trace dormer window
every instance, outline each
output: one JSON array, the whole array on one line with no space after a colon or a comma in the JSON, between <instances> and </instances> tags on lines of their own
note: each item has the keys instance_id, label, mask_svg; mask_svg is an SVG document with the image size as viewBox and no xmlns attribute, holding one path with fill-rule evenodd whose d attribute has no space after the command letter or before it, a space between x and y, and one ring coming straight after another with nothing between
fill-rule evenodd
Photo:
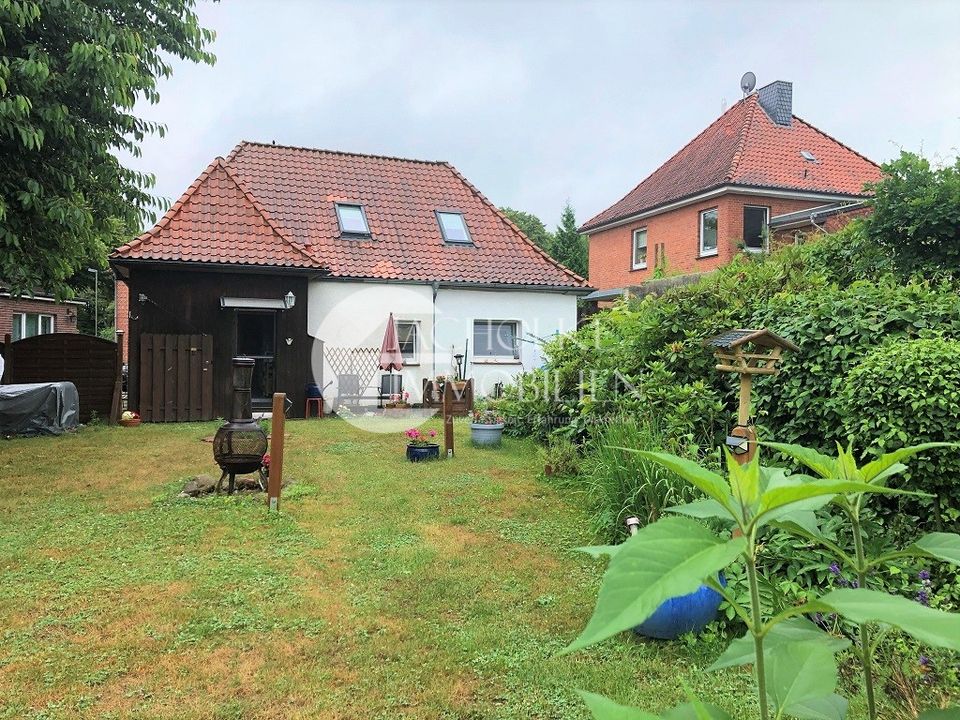
<instances>
[{"instance_id":1,"label":"dormer window","mask_svg":"<svg viewBox=\"0 0 960 720\"><path fill-rule=\"evenodd\" d=\"M465 219L462 213L458 212L437 211L436 214L444 241L448 243L457 244L472 244L472 240L466 225Z\"/></svg>"},{"instance_id":2,"label":"dormer window","mask_svg":"<svg viewBox=\"0 0 960 720\"><path fill-rule=\"evenodd\" d=\"M348 204L336 203L336 210L341 233L342 235L358 237L370 237L370 232L363 206L354 204Z\"/></svg>"}]
</instances>

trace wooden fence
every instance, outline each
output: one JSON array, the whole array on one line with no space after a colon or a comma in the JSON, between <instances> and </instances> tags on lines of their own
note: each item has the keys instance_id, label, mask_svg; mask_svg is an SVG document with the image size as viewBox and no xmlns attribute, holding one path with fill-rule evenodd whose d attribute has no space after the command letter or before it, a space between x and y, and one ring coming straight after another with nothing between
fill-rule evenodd
<instances>
[{"instance_id":1,"label":"wooden fence","mask_svg":"<svg viewBox=\"0 0 960 720\"><path fill-rule=\"evenodd\" d=\"M68 381L76 386L79 397L79 422L89 422L94 415L108 422L116 423L120 412L121 374L123 361L122 352L122 333L118 333L118 343L93 336L70 333L54 333L35 336L11 342L9 334L5 336L3 356L5 360L4 382L12 384L42 383Z\"/></svg>"},{"instance_id":2,"label":"wooden fence","mask_svg":"<svg viewBox=\"0 0 960 720\"><path fill-rule=\"evenodd\" d=\"M213 344L212 337L205 335L148 334L140 334L139 385L139 413L144 422L176 422L210 420L214 418L213 387Z\"/></svg>"}]
</instances>

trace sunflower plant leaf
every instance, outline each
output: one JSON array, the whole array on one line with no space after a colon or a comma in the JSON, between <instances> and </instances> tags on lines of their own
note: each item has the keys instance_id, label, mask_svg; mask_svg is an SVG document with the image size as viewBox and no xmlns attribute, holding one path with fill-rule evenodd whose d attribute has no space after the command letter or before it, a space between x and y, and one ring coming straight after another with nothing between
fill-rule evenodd
<instances>
[{"instance_id":1,"label":"sunflower plant leaf","mask_svg":"<svg viewBox=\"0 0 960 720\"><path fill-rule=\"evenodd\" d=\"M681 517L666 517L641 529L626 541L612 558L603 578L593 615L579 637L563 651L569 652L589 646L642 623L666 600L696 591L706 578L713 576L736 559L746 549L746 540L742 537L724 541L695 521Z\"/></svg>"}]
</instances>

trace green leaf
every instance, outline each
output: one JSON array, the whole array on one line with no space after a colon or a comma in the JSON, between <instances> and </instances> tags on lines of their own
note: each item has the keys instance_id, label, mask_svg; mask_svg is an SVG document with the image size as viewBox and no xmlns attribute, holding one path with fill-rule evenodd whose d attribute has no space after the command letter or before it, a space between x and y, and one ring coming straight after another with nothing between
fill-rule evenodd
<instances>
[{"instance_id":1,"label":"green leaf","mask_svg":"<svg viewBox=\"0 0 960 720\"><path fill-rule=\"evenodd\" d=\"M725 479L720 475L701 467L698 463L670 454L645 451L628 448L619 448L627 451L636 453L667 468L687 481L715 500L728 510L732 515L736 517L736 507Z\"/></svg>"},{"instance_id":2,"label":"green leaf","mask_svg":"<svg viewBox=\"0 0 960 720\"><path fill-rule=\"evenodd\" d=\"M603 546L588 546L575 548L575 551L584 553L596 558L608 556L612 557L621 549L622 545L607 545Z\"/></svg>"},{"instance_id":3,"label":"green leaf","mask_svg":"<svg viewBox=\"0 0 960 720\"><path fill-rule=\"evenodd\" d=\"M729 449L724 448L728 473L729 484L733 494L743 507L752 508L760 496L761 488L759 454L756 454L752 460L744 465L740 465Z\"/></svg>"},{"instance_id":4,"label":"green leaf","mask_svg":"<svg viewBox=\"0 0 960 720\"><path fill-rule=\"evenodd\" d=\"M731 720L731 716L718 707L698 701L685 703L670 710L662 716L663 720Z\"/></svg>"},{"instance_id":5,"label":"green leaf","mask_svg":"<svg viewBox=\"0 0 960 720\"><path fill-rule=\"evenodd\" d=\"M837 667L832 651L818 642L800 642L776 645L769 653L765 652L765 664L767 691L769 698L780 714L788 708L831 695L837 685Z\"/></svg>"},{"instance_id":6,"label":"green leaf","mask_svg":"<svg viewBox=\"0 0 960 720\"><path fill-rule=\"evenodd\" d=\"M695 521L680 517L666 517L643 528L625 542L613 557L604 575L593 615L580 636L563 651L569 652L586 647L642 623L666 600L696 591L706 578L714 575L729 564L746 549L746 540L742 537L724 541Z\"/></svg>"},{"instance_id":7,"label":"green leaf","mask_svg":"<svg viewBox=\"0 0 960 720\"><path fill-rule=\"evenodd\" d=\"M960 706L956 706L952 708L927 710L921 713L918 720L960 720Z\"/></svg>"},{"instance_id":8,"label":"green leaf","mask_svg":"<svg viewBox=\"0 0 960 720\"><path fill-rule=\"evenodd\" d=\"M778 623L771 628L764 638L764 651L771 651L780 645L807 642L818 643L833 653L843 650L851 644L848 639L835 637L823 631L811 621L803 617L793 617ZM714 663L707 668L708 672L724 668L755 663L754 641L752 634L748 633L734 640Z\"/></svg>"},{"instance_id":9,"label":"green leaf","mask_svg":"<svg viewBox=\"0 0 960 720\"><path fill-rule=\"evenodd\" d=\"M898 628L929 645L960 651L960 614L948 613L930 608L903 597L891 595L878 591L862 589L837 589L809 604L831 612L836 612L859 624L875 622L887 624Z\"/></svg>"},{"instance_id":10,"label":"green leaf","mask_svg":"<svg viewBox=\"0 0 960 720\"><path fill-rule=\"evenodd\" d=\"M816 479L800 475L787 476L780 482L767 488L761 497L757 513L757 519L770 512L780 508L791 507L791 509L812 509L808 506L798 507L794 504L820 497L833 497L839 494L873 492L897 494L901 492L853 481L833 479Z\"/></svg>"},{"instance_id":11,"label":"green leaf","mask_svg":"<svg viewBox=\"0 0 960 720\"><path fill-rule=\"evenodd\" d=\"M960 534L936 532L925 535L907 549L915 550L927 556L956 565L960 565Z\"/></svg>"},{"instance_id":12,"label":"green leaf","mask_svg":"<svg viewBox=\"0 0 960 720\"><path fill-rule=\"evenodd\" d=\"M666 511L703 519L708 518L718 518L726 520L733 520L735 519L727 509L722 504L711 498L707 498L682 505L666 508Z\"/></svg>"},{"instance_id":13,"label":"green leaf","mask_svg":"<svg viewBox=\"0 0 960 720\"><path fill-rule=\"evenodd\" d=\"M661 720L660 716L649 713L634 707L621 705L603 696L577 689L577 694L581 697L593 716L594 720Z\"/></svg>"},{"instance_id":14,"label":"green leaf","mask_svg":"<svg viewBox=\"0 0 960 720\"><path fill-rule=\"evenodd\" d=\"M786 714L804 720L843 720L847 717L848 701L835 693L827 696L798 702L785 708Z\"/></svg>"},{"instance_id":15,"label":"green leaf","mask_svg":"<svg viewBox=\"0 0 960 720\"><path fill-rule=\"evenodd\" d=\"M866 482L871 482L888 468L912 456L930 449L943 448L957 448L957 443L931 442L902 448L886 454L862 467L861 471Z\"/></svg>"},{"instance_id":16,"label":"green leaf","mask_svg":"<svg viewBox=\"0 0 960 720\"><path fill-rule=\"evenodd\" d=\"M839 464L835 458L820 453L810 448L798 445L769 442L762 442L761 445L772 448L793 459L805 466L821 477L828 478L838 478Z\"/></svg>"}]
</instances>

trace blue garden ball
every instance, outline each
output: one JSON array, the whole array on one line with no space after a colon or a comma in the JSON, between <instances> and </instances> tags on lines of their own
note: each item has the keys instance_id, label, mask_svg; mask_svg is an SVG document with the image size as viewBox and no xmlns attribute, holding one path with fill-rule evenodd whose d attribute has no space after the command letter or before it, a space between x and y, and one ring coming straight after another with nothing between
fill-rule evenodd
<instances>
[{"instance_id":1,"label":"blue garden ball","mask_svg":"<svg viewBox=\"0 0 960 720\"><path fill-rule=\"evenodd\" d=\"M649 618L633 629L636 634L651 638L671 640L689 632L699 633L711 622L716 619L722 597L718 592L704 584L699 589L690 594L670 599L661 604ZM724 575L720 573L717 578L724 588L727 584Z\"/></svg>"}]
</instances>

